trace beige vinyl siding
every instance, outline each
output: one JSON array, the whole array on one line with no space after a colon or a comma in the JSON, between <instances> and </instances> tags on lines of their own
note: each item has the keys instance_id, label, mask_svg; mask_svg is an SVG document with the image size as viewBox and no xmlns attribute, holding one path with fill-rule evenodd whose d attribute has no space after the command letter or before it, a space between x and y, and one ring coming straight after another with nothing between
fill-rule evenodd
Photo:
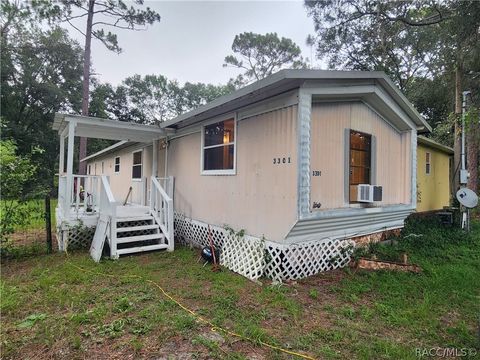
<instances>
[{"instance_id":1,"label":"beige vinyl siding","mask_svg":"<svg viewBox=\"0 0 480 360\"><path fill-rule=\"evenodd\" d=\"M269 112L237 122L236 147L236 175L225 175L221 176L201 175L200 163L201 155L201 132L171 140L168 152L168 174L175 177L175 208L177 212L191 218L220 226L227 224L237 230L243 229L249 234L281 242L296 221L297 203L297 131L296 127L297 111L296 105L286 108ZM274 164L274 158L280 158L280 164Z\"/></svg>"},{"instance_id":2,"label":"beige vinyl siding","mask_svg":"<svg viewBox=\"0 0 480 360\"><path fill-rule=\"evenodd\" d=\"M345 175L348 182L348 175L345 171L346 161L345 151L349 149L345 132L351 129L373 135L375 144L372 155L375 173L372 178L376 184L383 186L383 201L378 205L405 204L410 202L410 136L409 132L399 133L370 108L361 102L339 102L337 103L312 103L311 142L311 183L310 204L312 211L314 202L322 204L319 210L341 208L350 206L345 195ZM312 176L313 171L321 171L321 176Z\"/></svg>"},{"instance_id":3,"label":"beige vinyl siding","mask_svg":"<svg viewBox=\"0 0 480 360\"><path fill-rule=\"evenodd\" d=\"M144 147L138 145L119 150L119 151L104 156L87 163L87 166L92 164L92 175L98 175L102 175L101 170L101 165L104 161L104 175L109 176L110 186L116 201L123 203L128 193L130 185L132 188L132 197L130 198L137 202L141 201L143 194L142 188L143 184L141 181L132 181L133 152L138 151L143 149L142 160L142 177L145 182L145 176L151 177L151 168L152 164L151 155L152 147L142 148ZM114 164L114 160L116 156L120 157L120 172L115 174ZM95 173L95 163L96 165L96 174Z\"/></svg>"}]
</instances>

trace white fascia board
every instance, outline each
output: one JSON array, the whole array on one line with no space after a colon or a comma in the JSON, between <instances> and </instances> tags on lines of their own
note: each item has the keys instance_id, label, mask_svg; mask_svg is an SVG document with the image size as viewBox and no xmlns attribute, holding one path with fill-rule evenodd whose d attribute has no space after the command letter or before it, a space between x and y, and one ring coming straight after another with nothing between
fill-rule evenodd
<instances>
[{"instance_id":1,"label":"white fascia board","mask_svg":"<svg viewBox=\"0 0 480 360\"><path fill-rule=\"evenodd\" d=\"M242 120L276 110L288 107L294 105L298 104L298 88L287 92L256 103L249 106L246 106L238 110L237 111L237 120Z\"/></svg>"},{"instance_id":2,"label":"white fascia board","mask_svg":"<svg viewBox=\"0 0 480 360\"><path fill-rule=\"evenodd\" d=\"M160 127L153 125L148 125L129 122L108 119L95 117L76 115L64 114L65 121L69 121L72 119L77 121L77 123L90 124L94 125L97 124L105 124L105 126L119 128L132 129L130 128L145 129L149 129L158 132L163 133Z\"/></svg>"},{"instance_id":3,"label":"white fascia board","mask_svg":"<svg viewBox=\"0 0 480 360\"><path fill-rule=\"evenodd\" d=\"M116 149L129 142L126 141L120 141L116 143L93 154L90 155L80 160L81 162L93 159L106 153Z\"/></svg>"},{"instance_id":4,"label":"white fascia board","mask_svg":"<svg viewBox=\"0 0 480 360\"><path fill-rule=\"evenodd\" d=\"M383 73L382 80L381 78L380 83L385 89L389 89L394 93L389 95L391 95L397 103L399 103L402 108L406 110L406 113L409 113L409 117L415 119L414 123L420 128L419 130L425 129L430 132L433 131L431 127L422 116L400 90L387 75ZM388 90L385 91L389 92Z\"/></svg>"},{"instance_id":5,"label":"white fascia board","mask_svg":"<svg viewBox=\"0 0 480 360\"><path fill-rule=\"evenodd\" d=\"M160 125L162 128L166 128L211 110L248 95L252 96L273 85L295 80L299 82L313 80L331 80L331 82L349 80L353 83L375 81L380 83L389 90L387 91L395 100L408 113L410 117L415 118L414 123L423 128L431 130L429 126L418 112L414 108L401 92L383 72L377 71L337 71L323 70L301 69L289 69L283 70L238 90L232 93L221 97L207 104L165 122Z\"/></svg>"},{"instance_id":6,"label":"white fascia board","mask_svg":"<svg viewBox=\"0 0 480 360\"><path fill-rule=\"evenodd\" d=\"M212 109L249 94L267 86L271 85L285 78L285 71L280 71L276 73L263 79L237 90L230 94L222 96L208 103L188 112L181 115L173 119L164 122L159 125L163 128L166 128L184 120L188 119Z\"/></svg>"},{"instance_id":7,"label":"white fascia board","mask_svg":"<svg viewBox=\"0 0 480 360\"><path fill-rule=\"evenodd\" d=\"M391 97L386 93L384 91L381 87L375 86L375 94L390 108L394 111L403 122L405 122L410 129L415 129L418 127L413 122L411 119L399 105L393 101Z\"/></svg>"}]
</instances>

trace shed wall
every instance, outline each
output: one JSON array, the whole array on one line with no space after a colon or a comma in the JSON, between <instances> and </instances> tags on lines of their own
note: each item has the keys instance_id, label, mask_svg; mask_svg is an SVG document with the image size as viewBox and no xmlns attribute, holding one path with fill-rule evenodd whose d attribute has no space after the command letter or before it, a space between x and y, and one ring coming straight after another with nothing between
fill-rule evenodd
<instances>
[{"instance_id":1,"label":"shed wall","mask_svg":"<svg viewBox=\"0 0 480 360\"><path fill-rule=\"evenodd\" d=\"M282 241L296 220L297 212L296 204L297 190L297 131L296 127L297 109L295 105L238 121L236 139L236 175L225 176L201 175L201 133L199 132L171 140L168 150L168 175L175 176L175 209L189 218L220 226L227 224L237 230L244 229L248 234L276 241ZM280 164L274 163L274 159L281 159Z\"/></svg>"},{"instance_id":2,"label":"shed wall","mask_svg":"<svg viewBox=\"0 0 480 360\"><path fill-rule=\"evenodd\" d=\"M443 152L437 149L432 148L419 143L417 150L417 212L438 210L449 205L450 199L450 155ZM431 155L431 165L430 174L426 174L426 154L428 151Z\"/></svg>"}]
</instances>

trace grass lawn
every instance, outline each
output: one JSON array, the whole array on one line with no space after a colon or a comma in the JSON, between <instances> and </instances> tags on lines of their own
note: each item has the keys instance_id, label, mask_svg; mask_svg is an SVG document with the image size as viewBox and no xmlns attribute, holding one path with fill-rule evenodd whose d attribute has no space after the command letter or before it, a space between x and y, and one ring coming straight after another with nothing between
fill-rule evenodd
<instances>
[{"instance_id":1,"label":"grass lawn","mask_svg":"<svg viewBox=\"0 0 480 360\"><path fill-rule=\"evenodd\" d=\"M474 223L472 234L468 236L459 230L444 228L433 221L413 221L407 227L397 245L377 246L370 249L380 256L391 257L394 252L407 251L412 262L424 268L421 274L389 272L364 272L347 269L323 273L307 279L278 286L270 286L267 280L259 285L225 269L215 273L198 261L198 251L180 247L172 253L160 252L122 258L118 261L103 260L100 264L93 263L86 252L71 253L68 258L61 254L22 257L2 261L1 298L1 349L3 359L52 358L72 359L125 358L151 358L212 359L284 359L293 357L257 344L260 340L318 358L333 359L416 359L415 348L447 347L479 349L480 279L480 223ZM163 296L156 287L128 275L138 275L156 282L183 304L214 323L258 341L253 343L216 332ZM79 271L74 265L96 272L115 275L111 277ZM423 236L407 236L412 233Z\"/></svg>"}]
</instances>

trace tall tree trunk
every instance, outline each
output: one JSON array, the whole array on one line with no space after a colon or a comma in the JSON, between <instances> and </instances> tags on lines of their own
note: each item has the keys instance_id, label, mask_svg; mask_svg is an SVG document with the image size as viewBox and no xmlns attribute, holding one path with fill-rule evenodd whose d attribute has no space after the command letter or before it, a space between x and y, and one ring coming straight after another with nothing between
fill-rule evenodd
<instances>
[{"instance_id":1,"label":"tall tree trunk","mask_svg":"<svg viewBox=\"0 0 480 360\"><path fill-rule=\"evenodd\" d=\"M479 189L478 177L479 173L479 159L480 145L479 147L480 139L480 120L477 115L475 118L471 118L469 123L466 141L467 143L467 168L470 175L468 182L467 187L477 193Z\"/></svg>"},{"instance_id":2,"label":"tall tree trunk","mask_svg":"<svg viewBox=\"0 0 480 360\"><path fill-rule=\"evenodd\" d=\"M453 175L453 187L452 192L454 195L460 186L459 176L461 164L461 141L460 122L462 111L462 69L458 63L455 70L455 112L456 116L454 126L454 152Z\"/></svg>"},{"instance_id":3,"label":"tall tree trunk","mask_svg":"<svg viewBox=\"0 0 480 360\"><path fill-rule=\"evenodd\" d=\"M85 51L84 56L83 79L83 89L82 93L83 97L82 102L82 116L89 116L89 89L90 75L91 53L91 48L92 26L94 11L95 0L89 0L88 7L87 24L85 36ZM82 175L86 174L86 163L81 161L80 160L85 158L87 155L87 138L81 136L80 140L79 149L79 174Z\"/></svg>"}]
</instances>

